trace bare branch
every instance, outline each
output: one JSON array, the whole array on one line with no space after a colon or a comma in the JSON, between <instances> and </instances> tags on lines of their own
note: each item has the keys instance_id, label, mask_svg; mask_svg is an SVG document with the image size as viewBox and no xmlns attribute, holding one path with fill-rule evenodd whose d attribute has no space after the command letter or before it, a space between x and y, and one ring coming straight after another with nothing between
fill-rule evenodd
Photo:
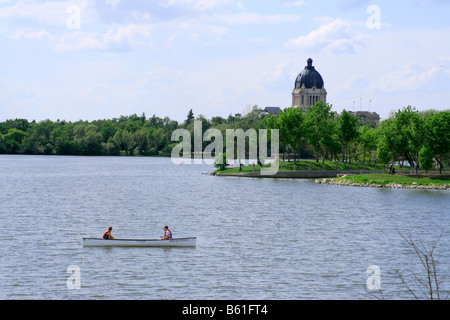
<instances>
[{"instance_id":1,"label":"bare branch","mask_svg":"<svg viewBox=\"0 0 450 320\"><path fill-rule=\"evenodd\" d=\"M442 228L439 236L427 246L422 240L416 241L412 238L411 232L408 229L405 234L400 233L400 235L404 240L413 250L426 272L425 280L420 278L415 272L411 272L416 283L419 289L425 297L432 300L436 299L441 300L440 291L440 285L443 280L439 280L436 263L434 255L435 251L444 231ZM409 284L408 285L405 279L399 271L397 270L396 274L412 295L417 299L419 298Z\"/></svg>"}]
</instances>

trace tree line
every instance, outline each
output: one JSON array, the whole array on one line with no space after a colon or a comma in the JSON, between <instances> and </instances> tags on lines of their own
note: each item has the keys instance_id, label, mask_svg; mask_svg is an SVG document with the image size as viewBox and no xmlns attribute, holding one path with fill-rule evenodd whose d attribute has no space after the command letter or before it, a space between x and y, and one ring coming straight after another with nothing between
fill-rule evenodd
<instances>
[{"instance_id":1,"label":"tree line","mask_svg":"<svg viewBox=\"0 0 450 320\"><path fill-rule=\"evenodd\" d=\"M38 122L24 119L8 120L0 123L0 153L15 154L80 155L111 156L123 155L160 156L170 156L172 149L179 141L171 141L172 131L183 128L193 132L194 120L202 121L203 132L211 128L219 129L225 137L226 129L280 129L280 152L294 154L294 160L301 158L312 158L323 161L330 160L346 162L359 161L364 166L367 161L376 161L382 164L397 162L408 165L412 168L428 170L436 166L441 170L450 164L450 111L437 111L431 110L420 112L410 106L391 113L390 117L382 122L376 127L360 123L356 117L344 110L340 115L331 110L333 106L319 102L307 108L306 113L297 108L288 108L275 115L261 115L262 110L255 106L245 115L237 114L224 118L219 116L208 119L201 115L195 117L193 111L189 111L185 121L180 123L167 117L161 118L156 116L146 117L145 113L105 120L71 122L46 120Z\"/></svg>"},{"instance_id":2,"label":"tree line","mask_svg":"<svg viewBox=\"0 0 450 320\"><path fill-rule=\"evenodd\" d=\"M259 120L256 106L253 111L244 117L240 114L231 115L227 118L215 117L209 120L199 114L196 119L191 109L186 119L182 124L167 117L161 118L154 115L148 119L144 113L141 115L121 116L117 118L92 121L81 121L73 122L62 120L53 121L47 120L38 122L25 119L17 119L0 122L0 154L66 155L109 156L127 155L158 156L170 156L172 149L177 143L171 140L172 132L177 129L184 128L193 132L194 119L202 121L204 131L214 126L224 129L231 128L242 128L247 129L256 126Z\"/></svg>"},{"instance_id":3,"label":"tree line","mask_svg":"<svg viewBox=\"0 0 450 320\"><path fill-rule=\"evenodd\" d=\"M367 159L386 165L390 163L397 163L402 166L407 165L416 171L420 168L427 170L438 167L441 172L450 162L450 110L442 111L428 110L424 112L418 112L413 106L408 106L390 114L389 118L383 121L377 127L361 124L356 117L345 110L339 115L332 111L332 107L319 101L315 105L308 107L305 114L299 109L286 109L277 116L268 116L263 119L263 127L280 129L280 143L290 146L295 151L299 153L303 150L311 149L315 155L316 161L335 160L340 160L351 164L352 160L361 162L363 169Z\"/></svg>"}]
</instances>

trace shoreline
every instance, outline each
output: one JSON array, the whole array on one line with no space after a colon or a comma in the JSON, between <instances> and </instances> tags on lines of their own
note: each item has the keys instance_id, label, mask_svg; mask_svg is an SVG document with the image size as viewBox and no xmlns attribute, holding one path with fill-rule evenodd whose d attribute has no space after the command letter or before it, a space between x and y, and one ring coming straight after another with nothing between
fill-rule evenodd
<instances>
[{"instance_id":1,"label":"shoreline","mask_svg":"<svg viewBox=\"0 0 450 320\"><path fill-rule=\"evenodd\" d=\"M316 179L315 182L316 184L335 185L339 186L360 187L382 188L405 189L428 190L443 190L447 191L450 190L450 184L447 183L443 185L433 185L435 184L427 185L419 185L416 181L411 184L402 184L394 182L385 183L368 183L370 182L361 183L344 180L337 181L334 179L330 179L324 178L322 179Z\"/></svg>"},{"instance_id":2,"label":"shoreline","mask_svg":"<svg viewBox=\"0 0 450 320\"><path fill-rule=\"evenodd\" d=\"M209 174L212 175L227 177L237 177L260 178L269 178L292 179L307 179L330 178L334 178L340 175L352 175L359 174L378 173L382 173L382 170L378 171L371 171L351 170L299 170L297 171L279 171L273 175L262 175L260 171L250 172L236 172L232 173L222 172L214 172Z\"/></svg>"},{"instance_id":3,"label":"shoreline","mask_svg":"<svg viewBox=\"0 0 450 320\"><path fill-rule=\"evenodd\" d=\"M278 172L274 175L263 175L259 172L236 172L232 173L216 172L206 173L210 175L229 177L260 178L285 179L315 179L315 183L318 184L344 186L382 188L405 189L428 190L441 190L445 191L450 190L450 174L420 174L388 175L382 171L338 170L340 171L330 170L312 170L310 171L282 171Z\"/></svg>"}]
</instances>

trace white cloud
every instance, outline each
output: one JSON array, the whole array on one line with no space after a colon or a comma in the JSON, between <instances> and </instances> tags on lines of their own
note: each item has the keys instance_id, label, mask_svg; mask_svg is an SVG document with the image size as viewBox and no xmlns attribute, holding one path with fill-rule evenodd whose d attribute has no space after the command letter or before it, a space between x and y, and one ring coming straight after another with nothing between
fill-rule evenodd
<instances>
[{"instance_id":1,"label":"white cloud","mask_svg":"<svg viewBox=\"0 0 450 320\"><path fill-rule=\"evenodd\" d=\"M285 69L291 64L290 61L286 61L277 65L275 69L273 70L268 71L264 71L261 77L261 80L265 82L272 83L273 83L279 80L283 75L287 75L287 71Z\"/></svg>"},{"instance_id":2,"label":"white cloud","mask_svg":"<svg viewBox=\"0 0 450 320\"><path fill-rule=\"evenodd\" d=\"M216 44L227 35L231 27L238 27L242 25L292 23L299 21L301 15L287 14L280 14L266 15L255 12L224 13L221 9L232 4L237 5L233 0L168 0L127 2L118 0L95 0L91 3L86 0L79 1L35 2L24 1L7 6L0 11L0 17L29 18L39 21L39 29L31 27L27 29L13 32L10 37L17 39L51 40L50 46L58 51L85 50L120 50L136 48L146 44L153 44L152 32L156 29L155 36L164 38L173 53L177 52L175 39L187 39L199 44L207 45ZM80 29L68 30L67 23L70 15L66 10L73 5L80 7ZM263 38L257 35L251 38L250 42L261 42Z\"/></svg>"},{"instance_id":3,"label":"white cloud","mask_svg":"<svg viewBox=\"0 0 450 320\"><path fill-rule=\"evenodd\" d=\"M365 34L361 33L359 33L349 38L344 38L338 39L332 42L328 45L327 44L326 49L332 52L337 53L354 53L357 48L364 47L369 36Z\"/></svg>"},{"instance_id":4,"label":"white cloud","mask_svg":"<svg viewBox=\"0 0 450 320\"><path fill-rule=\"evenodd\" d=\"M232 25L240 25L253 24L266 23L270 24L287 23L285 22L294 23L301 19L301 15L287 14L262 15L259 13L238 13L236 14L216 14L212 16L208 16L204 17L204 20L217 22Z\"/></svg>"},{"instance_id":5,"label":"white cloud","mask_svg":"<svg viewBox=\"0 0 450 320\"><path fill-rule=\"evenodd\" d=\"M85 50L86 49L99 49L103 50L106 49L106 45L100 38L98 34L76 31L65 33L59 36L57 40L53 46L57 51Z\"/></svg>"},{"instance_id":6,"label":"white cloud","mask_svg":"<svg viewBox=\"0 0 450 320\"><path fill-rule=\"evenodd\" d=\"M239 10L246 10L246 9L242 2L240 0L236 5Z\"/></svg>"},{"instance_id":7,"label":"white cloud","mask_svg":"<svg viewBox=\"0 0 450 320\"><path fill-rule=\"evenodd\" d=\"M332 21L322 24L320 27L304 36L289 40L285 45L286 48L293 49L325 49L334 53L353 53L356 49L356 48L364 46L368 36L360 31L355 31L364 24L357 22L338 18Z\"/></svg>"},{"instance_id":8,"label":"white cloud","mask_svg":"<svg viewBox=\"0 0 450 320\"><path fill-rule=\"evenodd\" d=\"M103 50L128 49L151 43L151 39L153 27L152 25L144 24L131 24L118 27L111 28L104 34L79 31L66 32L60 36L54 44L54 48L58 51L66 51L77 50L94 49Z\"/></svg>"},{"instance_id":9,"label":"white cloud","mask_svg":"<svg viewBox=\"0 0 450 320\"><path fill-rule=\"evenodd\" d=\"M359 74L356 74L352 76L351 75L350 79L334 88L332 92L335 93L341 94L345 94L349 92L359 92L369 86L369 83L367 79L363 75Z\"/></svg>"},{"instance_id":10,"label":"white cloud","mask_svg":"<svg viewBox=\"0 0 450 320\"><path fill-rule=\"evenodd\" d=\"M51 39L53 38L52 35L45 30L43 30L36 32L31 32L33 31L28 32L21 30L17 31L16 31L12 37L12 38L16 39L20 39L22 38L30 40L34 40Z\"/></svg>"},{"instance_id":11,"label":"white cloud","mask_svg":"<svg viewBox=\"0 0 450 320\"><path fill-rule=\"evenodd\" d=\"M66 27L66 23L70 15L67 11L68 8L72 6L76 6L80 8L81 16L84 23L92 22L95 18L95 12L91 10L87 0L82 0L74 1L68 0L70 1L46 1L42 2L20 1L8 6L2 7L0 11L0 18L25 18L34 20L41 24L58 25L62 27Z\"/></svg>"},{"instance_id":12,"label":"white cloud","mask_svg":"<svg viewBox=\"0 0 450 320\"><path fill-rule=\"evenodd\" d=\"M179 23L177 32L178 34L181 32L186 35L192 40L198 43L209 45L212 44L217 43L217 41L227 33L227 28L222 26L208 25L201 22L197 20L184 20Z\"/></svg>"},{"instance_id":13,"label":"white cloud","mask_svg":"<svg viewBox=\"0 0 450 320\"><path fill-rule=\"evenodd\" d=\"M185 7L190 8L195 10L204 11L213 10L222 7L231 3L231 0L161 0L160 2L161 6L166 7Z\"/></svg>"},{"instance_id":14,"label":"white cloud","mask_svg":"<svg viewBox=\"0 0 450 320\"><path fill-rule=\"evenodd\" d=\"M267 38L261 37L250 37L252 38L248 38L247 41L253 43L260 43L267 42L268 40Z\"/></svg>"},{"instance_id":15,"label":"white cloud","mask_svg":"<svg viewBox=\"0 0 450 320\"><path fill-rule=\"evenodd\" d=\"M430 84L434 82L438 75L447 72L439 66L437 66L421 72L413 68L408 68L401 70L392 72L380 78L375 86L380 89L386 92L413 91L421 89L426 89L430 88Z\"/></svg>"},{"instance_id":16,"label":"white cloud","mask_svg":"<svg viewBox=\"0 0 450 320\"><path fill-rule=\"evenodd\" d=\"M119 43L127 42L131 44L136 43L142 43L137 40L140 36L147 39L152 35L153 26L148 24L129 24L131 25L127 25L114 29L110 29L104 38L104 43L116 43L121 44Z\"/></svg>"},{"instance_id":17,"label":"white cloud","mask_svg":"<svg viewBox=\"0 0 450 320\"><path fill-rule=\"evenodd\" d=\"M279 0L283 6L290 7L298 7L303 5L307 2L304 0Z\"/></svg>"},{"instance_id":18,"label":"white cloud","mask_svg":"<svg viewBox=\"0 0 450 320\"><path fill-rule=\"evenodd\" d=\"M305 65L306 58L311 57L324 79L330 102L336 108L351 108L353 101L364 97L363 104L372 99L372 110L387 115L392 108L410 104L425 107L448 107L448 88L450 84L450 70L449 41L444 41L450 32L441 15L432 22L421 19L414 20L412 27L400 18L388 27L388 6L383 6L382 30L369 30L365 21L368 17L364 6L353 0L343 0L327 6L320 1L304 0L247 1L239 0L135 0L131 1L119 0L0 0L0 45L4 57L0 76L1 116L45 118L93 119L143 112L184 120L188 107L208 117L239 112L248 104L289 106L295 78ZM81 8L81 29L71 30L67 29L68 8L72 4ZM31 56L17 55L21 51L37 53ZM424 6L413 14L419 17ZM448 7L440 7L433 16L442 11ZM20 90L8 90L14 87L24 87ZM65 53L84 49L76 54ZM434 0L443 3L447 0Z\"/></svg>"},{"instance_id":19,"label":"white cloud","mask_svg":"<svg viewBox=\"0 0 450 320\"><path fill-rule=\"evenodd\" d=\"M117 6L117 4L121 1L119 0L106 0L105 3L111 5L111 7L115 10Z\"/></svg>"},{"instance_id":20,"label":"white cloud","mask_svg":"<svg viewBox=\"0 0 450 320\"><path fill-rule=\"evenodd\" d=\"M359 8L363 6L367 6L369 2L369 0L339 0L337 4L338 8L345 10Z\"/></svg>"}]
</instances>

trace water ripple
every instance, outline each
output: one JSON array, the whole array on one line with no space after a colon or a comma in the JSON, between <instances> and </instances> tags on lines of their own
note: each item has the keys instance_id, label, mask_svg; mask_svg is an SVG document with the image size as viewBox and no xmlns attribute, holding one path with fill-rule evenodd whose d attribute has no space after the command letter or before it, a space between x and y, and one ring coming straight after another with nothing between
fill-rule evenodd
<instances>
[{"instance_id":1,"label":"water ripple","mask_svg":"<svg viewBox=\"0 0 450 320\"><path fill-rule=\"evenodd\" d=\"M409 270L416 262L398 233L409 230L420 239L430 239L438 235L442 227L446 231L441 241L439 263L448 280L450 262L448 225L449 194L441 191L391 190L353 188L319 185L310 180L253 179L214 177L201 174L212 169L208 166L176 166L165 158L0 156L0 254L3 258L0 263L0 298L7 299L352 299L371 298L364 290L368 266L377 264L381 268L383 289L387 298L406 299L412 298L395 276L395 269ZM114 236L121 238L158 238L167 223L177 237L198 236L197 248L82 248L81 237L99 236L108 225L114 226ZM73 265L80 267L81 285L80 290L69 290L67 268ZM448 281L443 283L443 288L449 288Z\"/></svg>"}]
</instances>

